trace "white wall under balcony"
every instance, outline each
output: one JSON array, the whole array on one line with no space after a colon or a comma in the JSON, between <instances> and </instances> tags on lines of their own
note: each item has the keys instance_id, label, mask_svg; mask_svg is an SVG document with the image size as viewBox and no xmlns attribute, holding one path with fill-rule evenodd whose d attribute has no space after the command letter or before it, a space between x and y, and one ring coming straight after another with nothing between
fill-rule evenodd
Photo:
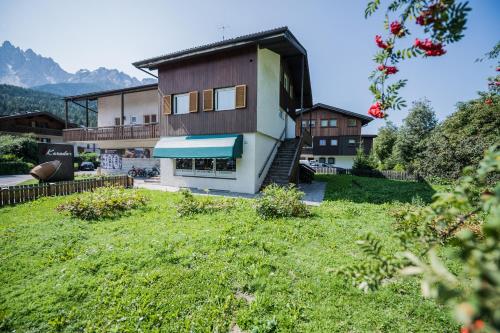
<instances>
[{"instance_id":1,"label":"white wall under balcony","mask_svg":"<svg viewBox=\"0 0 500 333\"><path fill-rule=\"evenodd\" d=\"M257 85L257 131L278 139L282 133L285 126L286 113L280 110L279 99L280 101L280 55L270 50L258 48Z\"/></svg>"},{"instance_id":2,"label":"white wall under balcony","mask_svg":"<svg viewBox=\"0 0 500 333\"><path fill-rule=\"evenodd\" d=\"M157 114L157 121L159 118L159 99L157 89L152 90L130 93L124 95L124 108L125 120L124 125L131 125L131 116L135 116L137 120L137 124L144 124L144 115ZM98 98L98 127L113 126L115 125L115 118L121 117L121 95L113 95L115 96L102 97Z\"/></svg>"}]
</instances>

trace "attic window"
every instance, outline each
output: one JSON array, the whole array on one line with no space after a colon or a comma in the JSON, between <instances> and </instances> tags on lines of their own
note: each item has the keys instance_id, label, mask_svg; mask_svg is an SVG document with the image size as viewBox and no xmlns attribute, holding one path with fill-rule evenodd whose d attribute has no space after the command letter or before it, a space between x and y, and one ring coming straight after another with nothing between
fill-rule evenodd
<instances>
[{"instance_id":1,"label":"attic window","mask_svg":"<svg viewBox=\"0 0 500 333\"><path fill-rule=\"evenodd\" d=\"M348 120L348 127L356 127L357 125L356 119L351 118L349 119Z\"/></svg>"}]
</instances>

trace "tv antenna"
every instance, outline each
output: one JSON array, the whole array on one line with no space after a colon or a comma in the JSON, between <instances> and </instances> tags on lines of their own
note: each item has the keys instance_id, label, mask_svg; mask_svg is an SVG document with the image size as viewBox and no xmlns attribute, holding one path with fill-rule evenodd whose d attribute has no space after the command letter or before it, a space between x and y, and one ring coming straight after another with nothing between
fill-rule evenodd
<instances>
[{"instance_id":1,"label":"tv antenna","mask_svg":"<svg viewBox=\"0 0 500 333\"><path fill-rule=\"evenodd\" d=\"M221 30L222 30L222 39L224 42L225 38L225 33L227 28L228 30L229 26L225 25L223 25L218 28Z\"/></svg>"}]
</instances>

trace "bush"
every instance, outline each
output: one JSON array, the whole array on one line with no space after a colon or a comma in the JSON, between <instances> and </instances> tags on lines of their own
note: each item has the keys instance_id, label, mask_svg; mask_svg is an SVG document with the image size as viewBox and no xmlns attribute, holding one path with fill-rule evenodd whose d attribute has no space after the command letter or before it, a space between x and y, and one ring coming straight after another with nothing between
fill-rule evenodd
<instances>
[{"instance_id":1,"label":"bush","mask_svg":"<svg viewBox=\"0 0 500 333\"><path fill-rule=\"evenodd\" d=\"M18 157L27 162L33 163L33 164L37 163L38 157L38 145L36 140L32 137L28 135L24 136L0 135L0 155L14 155Z\"/></svg>"},{"instance_id":2,"label":"bush","mask_svg":"<svg viewBox=\"0 0 500 333\"><path fill-rule=\"evenodd\" d=\"M57 210L68 212L71 216L79 218L83 220L98 220L106 218L112 218L120 216L127 211L145 206L148 200L145 196L136 190L126 189L114 187L103 187L97 189L93 192L86 192L78 195L68 200L68 202L58 206Z\"/></svg>"},{"instance_id":3,"label":"bush","mask_svg":"<svg viewBox=\"0 0 500 333\"><path fill-rule=\"evenodd\" d=\"M234 208L235 204L234 200L228 199L226 198L218 199L208 196L195 196L188 190L184 189L180 191L182 199L177 207L177 209L179 216L187 216L206 213L209 214L219 211L230 210L228 209Z\"/></svg>"},{"instance_id":4,"label":"bush","mask_svg":"<svg viewBox=\"0 0 500 333\"><path fill-rule=\"evenodd\" d=\"M256 202L256 211L261 217L266 219L270 218L289 217L306 217L310 215L310 212L308 208L301 200L305 194L300 191L293 185L286 187L282 187L272 183L263 190L263 194Z\"/></svg>"},{"instance_id":5,"label":"bush","mask_svg":"<svg viewBox=\"0 0 500 333\"><path fill-rule=\"evenodd\" d=\"M34 166L34 164L26 162L20 161L7 161L5 162L0 162L0 175L24 174L27 174Z\"/></svg>"},{"instance_id":6,"label":"bush","mask_svg":"<svg viewBox=\"0 0 500 333\"><path fill-rule=\"evenodd\" d=\"M375 170L377 166L377 164L375 160L372 155L368 156L361 147L357 149L357 153L354 160L352 169L355 170Z\"/></svg>"}]
</instances>

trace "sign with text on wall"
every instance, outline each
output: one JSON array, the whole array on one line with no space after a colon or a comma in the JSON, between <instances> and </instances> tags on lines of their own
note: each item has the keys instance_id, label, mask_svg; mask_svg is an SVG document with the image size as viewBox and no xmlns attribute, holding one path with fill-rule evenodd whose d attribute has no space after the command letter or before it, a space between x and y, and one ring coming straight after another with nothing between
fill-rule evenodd
<instances>
[{"instance_id":1,"label":"sign with text on wall","mask_svg":"<svg viewBox=\"0 0 500 333\"><path fill-rule=\"evenodd\" d=\"M74 168L73 164L74 160L74 149L72 145L64 144L38 143L38 154L39 164L54 161L59 161L61 164L57 170L50 178L51 182L59 181L72 180L74 179Z\"/></svg>"}]
</instances>

